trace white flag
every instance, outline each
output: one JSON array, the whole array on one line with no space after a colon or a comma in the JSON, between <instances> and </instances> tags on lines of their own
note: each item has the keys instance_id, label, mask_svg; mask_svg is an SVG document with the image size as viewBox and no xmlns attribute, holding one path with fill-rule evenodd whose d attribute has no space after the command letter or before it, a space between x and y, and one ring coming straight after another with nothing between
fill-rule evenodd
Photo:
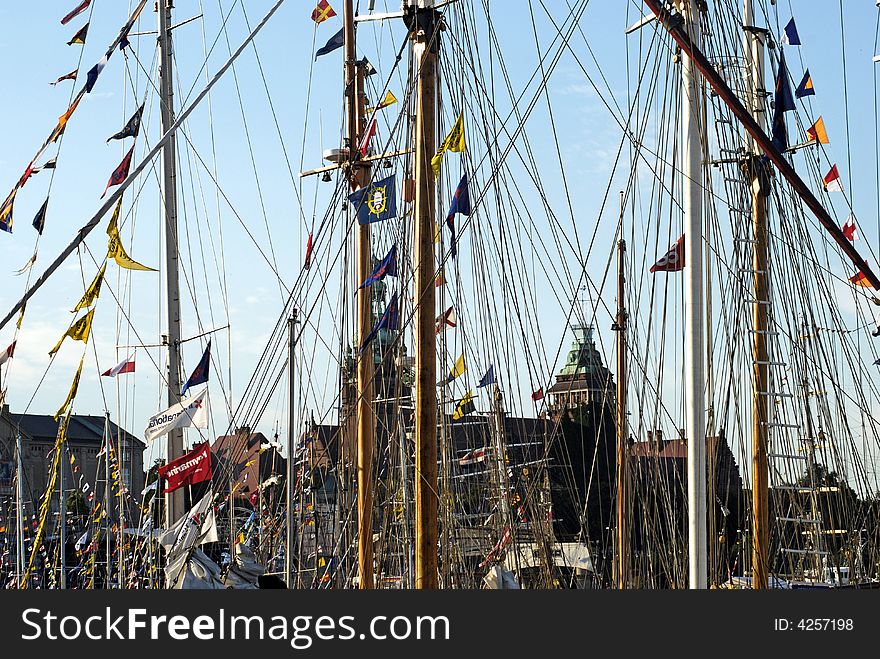
<instances>
[{"instance_id":1,"label":"white flag","mask_svg":"<svg viewBox=\"0 0 880 659\"><path fill-rule=\"evenodd\" d=\"M209 490L207 494L197 503L180 519L170 527L159 534L158 541L167 551L171 560L170 554L185 551L197 545L220 540L213 507L213 491Z\"/></svg>"},{"instance_id":2,"label":"white flag","mask_svg":"<svg viewBox=\"0 0 880 659\"><path fill-rule=\"evenodd\" d=\"M148 445L157 438L167 433L173 429L187 427L208 428L208 392L207 387L200 392L184 400L165 411L158 414L151 418L145 431L145 438Z\"/></svg>"}]
</instances>

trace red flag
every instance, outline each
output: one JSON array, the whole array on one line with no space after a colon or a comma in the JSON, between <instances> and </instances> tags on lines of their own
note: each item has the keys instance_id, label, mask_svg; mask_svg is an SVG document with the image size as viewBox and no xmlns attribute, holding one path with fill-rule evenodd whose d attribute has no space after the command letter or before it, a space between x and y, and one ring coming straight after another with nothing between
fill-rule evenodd
<instances>
[{"instance_id":1,"label":"red flag","mask_svg":"<svg viewBox=\"0 0 880 659\"><path fill-rule=\"evenodd\" d=\"M84 0L64 17L61 20L61 24L65 25L78 15L84 11L89 7L91 0Z\"/></svg>"},{"instance_id":2,"label":"red flag","mask_svg":"<svg viewBox=\"0 0 880 659\"><path fill-rule=\"evenodd\" d=\"M854 218L851 214L842 227L842 231L844 235L848 240L852 242L858 239L858 234Z\"/></svg>"},{"instance_id":3,"label":"red flag","mask_svg":"<svg viewBox=\"0 0 880 659\"><path fill-rule=\"evenodd\" d=\"M377 127L377 122L375 117L371 122L366 132L363 137L359 147L359 151L362 157L366 157L370 141L376 133Z\"/></svg>"},{"instance_id":4,"label":"red flag","mask_svg":"<svg viewBox=\"0 0 880 659\"><path fill-rule=\"evenodd\" d=\"M311 260L313 248L313 236L311 232L308 237L304 262L304 269L309 270L311 264Z\"/></svg>"},{"instance_id":5,"label":"red flag","mask_svg":"<svg viewBox=\"0 0 880 659\"><path fill-rule=\"evenodd\" d=\"M109 180L104 192L101 197L102 199L106 194L107 190L112 186L120 185L128 176L134 149L133 145L120 164L112 174Z\"/></svg>"},{"instance_id":6,"label":"red flag","mask_svg":"<svg viewBox=\"0 0 880 659\"><path fill-rule=\"evenodd\" d=\"M33 160L26 168L19 182L18 187L23 187L29 179L35 172L34 165L33 167Z\"/></svg>"},{"instance_id":7,"label":"red flag","mask_svg":"<svg viewBox=\"0 0 880 659\"><path fill-rule=\"evenodd\" d=\"M669 272L682 270L685 266L685 237L683 234L662 258L660 258L650 269L650 273L659 272Z\"/></svg>"},{"instance_id":8,"label":"red flag","mask_svg":"<svg viewBox=\"0 0 880 659\"><path fill-rule=\"evenodd\" d=\"M538 401L544 399L544 396L543 387L540 387L537 391L533 392L531 397L533 401Z\"/></svg>"},{"instance_id":9,"label":"red flag","mask_svg":"<svg viewBox=\"0 0 880 659\"><path fill-rule=\"evenodd\" d=\"M213 474L212 469L210 448L208 442L204 442L188 453L172 461L158 469L159 476L167 481L165 492L171 492L185 485L191 485L211 479Z\"/></svg>"},{"instance_id":10,"label":"red flag","mask_svg":"<svg viewBox=\"0 0 880 659\"><path fill-rule=\"evenodd\" d=\"M311 15L312 20L317 24L318 24L332 17L337 15L327 0L320 0Z\"/></svg>"}]
</instances>

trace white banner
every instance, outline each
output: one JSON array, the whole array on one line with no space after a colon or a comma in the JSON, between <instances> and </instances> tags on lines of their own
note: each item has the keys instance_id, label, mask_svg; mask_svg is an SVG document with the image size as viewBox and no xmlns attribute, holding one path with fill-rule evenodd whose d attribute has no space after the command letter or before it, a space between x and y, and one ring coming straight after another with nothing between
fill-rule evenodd
<instances>
[{"instance_id":1,"label":"white banner","mask_svg":"<svg viewBox=\"0 0 880 659\"><path fill-rule=\"evenodd\" d=\"M201 428L208 428L208 391L207 386L204 390L160 413L151 418L145 431L145 438L148 445L157 438L176 428L192 427Z\"/></svg>"}]
</instances>

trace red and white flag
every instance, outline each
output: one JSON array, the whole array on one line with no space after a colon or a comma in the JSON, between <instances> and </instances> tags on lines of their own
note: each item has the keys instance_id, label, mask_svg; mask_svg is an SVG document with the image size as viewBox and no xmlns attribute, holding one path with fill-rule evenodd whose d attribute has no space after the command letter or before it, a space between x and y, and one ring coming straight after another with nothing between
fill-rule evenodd
<instances>
[{"instance_id":1,"label":"red and white flag","mask_svg":"<svg viewBox=\"0 0 880 659\"><path fill-rule=\"evenodd\" d=\"M4 364L8 360L13 358L15 347L17 341L13 341L7 348L6 350L0 353L0 365Z\"/></svg>"},{"instance_id":2,"label":"red and white flag","mask_svg":"<svg viewBox=\"0 0 880 659\"><path fill-rule=\"evenodd\" d=\"M685 266L685 236L683 234L664 256L659 259L650 269L650 273L681 271Z\"/></svg>"},{"instance_id":3,"label":"red and white flag","mask_svg":"<svg viewBox=\"0 0 880 659\"><path fill-rule=\"evenodd\" d=\"M836 163L824 178L824 187L827 192L843 192L843 189L840 178Z\"/></svg>"},{"instance_id":4,"label":"red and white flag","mask_svg":"<svg viewBox=\"0 0 880 659\"><path fill-rule=\"evenodd\" d=\"M359 147L359 151L362 157L366 157L371 139L376 134L377 128L377 123L376 119L373 119L363 137Z\"/></svg>"},{"instance_id":5,"label":"red and white flag","mask_svg":"<svg viewBox=\"0 0 880 659\"><path fill-rule=\"evenodd\" d=\"M491 448L478 448L480 449L475 449L467 453L459 459L459 465L464 466L482 462L491 456Z\"/></svg>"},{"instance_id":6,"label":"red and white flag","mask_svg":"<svg viewBox=\"0 0 880 659\"><path fill-rule=\"evenodd\" d=\"M853 242L858 239L858 233L854 218L851 214L842 227L842 231L844 235L849 241Z\"/></svg>"},{"instance_id":7,"label":"red and white flag","mask_svg":"<svg viewBox=\"0 0 880 659\"><path fill-rule=\"evenodd\" d=\"M207 441L197 446L193 450L161 467L157 470L159 477L166 480L165 493L171 492L186 485L190 485L211 480L212 474L211 450Z\"/></svg>"},{"instance_id":8,"label":"red and white flag","mask_svg":"<svg viewBox=\"0 0 880 659\"><path fill-rule=\"evenodd\" d=\"M132 355L121 362L112 368L102 373L102 377L115 377L120 374L130 373L135 372L135 357Z\"/></svg>"},{"instance_id":9,"label":"red and white flag","mask_svg":"<svg viewBox=\"0 0 880 659\"><path fill-rule=\"evenodd\" d=\"M435 334L438 335L448 327L457 327L457 317L452 306L436 318L436 325Z\"/></svg>"}]
</instances>

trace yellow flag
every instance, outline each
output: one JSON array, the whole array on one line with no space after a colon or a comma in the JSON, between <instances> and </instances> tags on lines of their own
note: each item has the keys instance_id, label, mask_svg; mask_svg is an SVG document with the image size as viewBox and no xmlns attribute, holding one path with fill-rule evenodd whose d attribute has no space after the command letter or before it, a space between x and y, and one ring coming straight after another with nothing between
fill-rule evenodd
<instances>
[{"instance_id":1,"label":"yellow flag","mask_svg":"<svg viewBox=\"0 0 880 659\"><path fill-rule=\"evenodd\" d=\"M474 402L474 397L472 391L468 391L458 404L451 419L456 420L460 419L476 410Z\"/></svg>"},{"instance_id":2,"label":"yellow flag","mask_svg":"<svg viewBox=\"0 0 880 659\"><path fill-rule=\"evenodd\" d=\"M69 392L67 398L54 417L56 422L67 411L69 406L72 404L77 392L83 365L83 361L81 358L81 361L73 381Z\"/></svg>"},{"instance_id":3,"label":"yellow flag","mask_svg":"<svg viewBox=\"0 0 880 659\"><path fill-rule=\"evenodd\" d=\"M51 357L59 350L64 340L68 336L74 340L87 342L90 332L93 317L95 310L94 308L84 316L78 320L68 329L55 346L49 353Z\"/></svg>"},{"instance_id":4,"label":"yellow flag","mask_svg":"<svg viewBox=\"0 0 880 659\"><path fill-rule=\"evenodd\" d=\"M20 312L19 317L16 324L17 329L21 330L21 327L25 313L26 307L26 303L22 305Z\"/></svg>"},{"instance_id":5,"label":"yellow flag","mask_svg":"<svg viewBox=\"0 0 880 659\"><path fill-rule=\"evenodd\" d=\"M807 129L807 135L810 141L815 141L821 144L829 144L829 139L824 124L822 116L820 116L814 124Z\"/></svg>"},{"instance_id":6,"label":"yellow flag","mask_svg":"<svg viewBox=\"0 0 880 659\"><path fill-rule=\"evenodd\" d=\"M446 380L446 384L450 383L458 377L462 375L466 371L466 367L465 360L463 352L456 361L452 370Z\"/></svg>"},{"instance_id":7,"label":"yellow flag","mask_svg":"<svg viewBox=\"0 0 880 659\"><path fill-rule=\"evenodd\" d=\"M75 313L81 310L86 309L92 305L100 294L100 290L102 285L106 268L106 263L97 274L93 281L86 290L83 296L73 311Z\"/></svg>"},{"instance_id":8,"label":"yellow flag","mask_svg":"<svg viewBox=\"0 0 880 659\"><path fill-rule=\"evenodd\" d=\"M108 259L113 258L120 267L131 270L148 271L157 271L154 269L143 265L130 258L126 252L121 242L117 225L122 203L122 197L120 197L115 208L107 229L107 233L109 237L108 246Z\"/></svg>"},{"instance_id":9,"label":"yellow flag","mask_svg":"<svg viewBox=\"0 0 880 659\"><path fill-rule=\"evenodd\" d=\"M442 142L431 162L435 176L439 176L441 162L446 151L458 152L462 152L466 149L464 131L463 118L463 114L460 113L451 131Z\"/></svg>"},{"instance_id":10,"label":"yellow flag","mask_svg":"<svg viewBox=\"0 0 880 659\"><path fill-rule=\"evenodd\" d=\"M366 113L371 113L397 103L398 99L394 96L390 89L386 94L382 101L375 107L366 109Z\"/></svg>"}]
</instances>

